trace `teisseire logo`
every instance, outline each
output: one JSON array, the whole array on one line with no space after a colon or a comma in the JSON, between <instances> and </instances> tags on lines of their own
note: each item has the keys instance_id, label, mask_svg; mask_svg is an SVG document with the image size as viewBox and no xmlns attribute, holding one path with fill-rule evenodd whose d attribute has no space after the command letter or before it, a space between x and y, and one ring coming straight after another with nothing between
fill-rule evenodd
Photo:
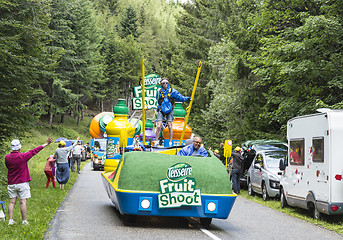
<instances>
[{"instance_id":1,"label":"teisseire logo","mask_svg":"<svg viewBox=\"0 0 343 240\"><path fill-rule=\"evenodd\" d=\"M194 178L187 177L192 174L192 168L189 164L185 163L178 163L168 168L167 173L167 178L159 180L160 193L158 196L159 208L174 208L179 207L184 205L189 206L201 206L201 200L200 189L196 189L196 182Z\"/></svg>"},{"instance_id":2,"label":"teisseire logo","mask_svg":"<svg viewBox=\"0 0 343 240\"><path fill-rule=\"evenodd\" d=\"M192 168L189 164L185 163L178 163L168 168L167 174L167 178L172 181L179 181L187 177L187 176L192 174Z\"/></svg>"}]
</instances>

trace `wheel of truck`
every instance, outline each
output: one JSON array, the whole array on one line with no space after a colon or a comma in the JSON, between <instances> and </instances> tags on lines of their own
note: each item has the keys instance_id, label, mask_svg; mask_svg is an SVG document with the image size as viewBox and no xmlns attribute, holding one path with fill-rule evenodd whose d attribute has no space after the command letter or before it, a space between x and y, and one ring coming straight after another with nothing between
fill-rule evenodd
<instances>
[{"instance_id":1,"label":"wheel of truck","mask_svg":"<svg viewBox=\"0 0 343 240\"><path fill-rule=\"evenodd\" d=\"M312 211L312 215L313 219L317 220L321 219L322 214L320 213L322 212L319 212L317 207L314 203L312 208L310 208L310 211Z\"/></svg>"},{"instance_id":2,"label":"wheel of truck","mask_svg":"<svg viewBox=\"0 0 343 240\"><path fill-rule=\"evenodd\" d=\"M252 184L249 178L248 181L248 195L250 196L254 196L254 193L252 188Z\"/></svg>"},{"instance_id":3,"label":"wheel of truck","mask_svg":"<svg viewBox=\"0 0 343 240\"><path fill-rule=\"evenodd\" d=\"M264 201L266 201L270 198L269 197L266 186L265 182L263 182L262 185L262 197Z\"/></svg>"},{"instance_id":4,"label":"wheel of truck","mask_svg":"<svg viewBox=\"0 0 343 240\"><path fill-rule=\"evenodd\" d=\"M200 222L201 226L206 227L207 227L211 224L212 220L212 218L200 218Z\"/></svg>"},{"instance_id":5,"label":"wheel of truck","mask_svg":"<svg viewBox=\"0 0 343 240\"><path fill-rule=\"evenodd\" d=\"M283 188L281 188L280 198L281 208L284 208L288 206L286 198L284 192Z\"/></svg>"},{"instance_id":6,"label":"wheel of truck","mask_svg":"<svg viewBox=\"0 0 343 240\"><path fill-rule=\"evenodd\" d=\"M123 221L125 225L131 225L135 223L136 221L136 216L134 215L125 214L121 217L123 217Z\"/></svg>"}]
</instances>

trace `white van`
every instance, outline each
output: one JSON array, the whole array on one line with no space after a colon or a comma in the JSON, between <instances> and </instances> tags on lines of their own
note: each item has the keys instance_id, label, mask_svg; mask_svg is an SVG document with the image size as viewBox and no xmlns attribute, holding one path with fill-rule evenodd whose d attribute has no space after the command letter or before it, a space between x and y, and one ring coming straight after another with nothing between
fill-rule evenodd
<instances>
[{"instance_id":1,"label":"white van","mask_svg":"<svg viewBox=\"0 0 343 240\"><path fill-rule=\"evenodd\" d=\"M342 177L343 173L343 110L336 110L322 109L320 113L304 116L296 117L288 121L287 125L288 153L288 158L280 162L280 169L283 170L280 182L280 191L281 207L283 208L288 205L302 208L310 210L315 219L319 219L322 213L329 215L343 214L343 181Z\"/></svg>"}]
</instances>

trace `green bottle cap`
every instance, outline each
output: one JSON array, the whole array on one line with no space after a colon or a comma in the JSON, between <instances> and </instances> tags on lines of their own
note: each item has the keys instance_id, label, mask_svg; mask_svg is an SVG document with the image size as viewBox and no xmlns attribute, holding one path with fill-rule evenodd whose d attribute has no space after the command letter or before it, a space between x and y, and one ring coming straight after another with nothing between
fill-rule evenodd
<instances>
[{"instance_id":1,"label":"green bottle cap","mask_svg":"<svg viewBox=\"0 0 343 240\"><path fill-rule=\"evenodd\" d=\"M145 124L145 128L148 129L152 129L153 128L153 124L150 119L147 119L146 123Z\"/></svg>"},{"instance_id":2,"label":"green bottle cap","mask_svg":"<svg viewBox=\"0 0 343 240\"><path fill-rule=\"evenodd\" d=\"M186 116L186 112L183 108L182 106L182 102L177 102L175 103L174 112L174 117L183 118Z\"/></svg>"},{"instance_id":3,"label":"green bottle cap","mask_svg":"<svg viewBox=\"0 0 343 240\"><path fill-rule=\"evenodd\" d=\"M113 111L115 115L128 115L129 110L128 109L128 108L125 103L125 99L118 99L118 104L115 106Z\"/></svg>"}]
</instances>

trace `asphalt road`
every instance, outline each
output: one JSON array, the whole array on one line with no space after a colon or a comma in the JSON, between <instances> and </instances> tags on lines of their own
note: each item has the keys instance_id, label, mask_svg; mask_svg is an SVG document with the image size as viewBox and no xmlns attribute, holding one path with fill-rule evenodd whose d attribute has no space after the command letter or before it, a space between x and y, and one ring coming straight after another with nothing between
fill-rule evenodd
<instances>
[{"instance_id":1,"label":"asphalt road","mask_svg":"<svg viewBox=\"0 0 343 240\"><path fill-rule=\"evenodd\" d=\"M306 222L252 202L244 198L238 197L227 220L213 219L211 226L207 229L202 228L198 223L197 219L185 218L159 217L137 217L136 222L129 225L125 224L123 218L117 211L108 197L104 189L100 173L91 169L90 162L83 169L77 180L51 222L51 226L45 235L45 239L64 239L68 240L77 239L177 239L233 239L237 240L242 239L299 239L303 240L308 239L343 239L343 236Z\"/></svg>"}]
</instances>

